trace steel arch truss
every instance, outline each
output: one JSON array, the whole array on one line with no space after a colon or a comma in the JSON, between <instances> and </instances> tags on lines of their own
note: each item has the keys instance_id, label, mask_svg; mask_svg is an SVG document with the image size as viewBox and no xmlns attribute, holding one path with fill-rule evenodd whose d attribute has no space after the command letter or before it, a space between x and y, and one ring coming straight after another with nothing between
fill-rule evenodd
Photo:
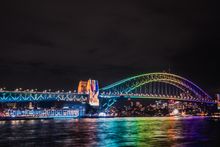
<instances>
[{"instance_id":1,"label":"steel arch truss","mask_svg":"<svg viewBox=\"0 0 220 147\"><path fill-rule=\"evenodd\" d=\"M180 76L168 73L146 73L148 74L144 74L128 78L112 84L101 89L102 92L109 95L128 95L132 93L132 91L146 84L147 84L155 82L166 83L171 85L177 88L182 90L184 93L188 93L194 100L201 102L211 102L213 101L211 97L205 92L195 84L187 79ZM183 98L179 97L180 100Z\"/></svg>"}]
</instances>

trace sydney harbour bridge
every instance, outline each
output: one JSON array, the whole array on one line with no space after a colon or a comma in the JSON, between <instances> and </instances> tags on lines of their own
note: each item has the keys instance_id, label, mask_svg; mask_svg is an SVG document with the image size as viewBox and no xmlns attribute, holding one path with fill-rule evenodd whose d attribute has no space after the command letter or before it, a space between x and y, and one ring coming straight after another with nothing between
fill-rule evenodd
<instances>
[{"instance_id":1,"label":"sydney harbour bridge","mask_svg":"<svg viewBox=\"0 0 220 147\"><path fill-rule=\"evenodd\" d=\"M54 101L65 101L72 102L87 103L93 106L97 106L103 109L107 110L119 100L122 99L146 99L171 100L187 102L191 102L209 104L214 104L217 102L197 85L191 81L183 77L169 73L159 72L157 73L148 73L135 76L127 78L107 86L99 89L98 86L98 82L94 80L90 80L90 83L81 81L79 85L78 91L72 92L71 91L67 92L59 91L55 92L41 91L33 91L29 90L21 91L22 90L8 91L0 88L0 103L33 102L39 102L43 101L47 102ZM102 101L104 98L104 102Z\"/></svg>"}]
</instances>

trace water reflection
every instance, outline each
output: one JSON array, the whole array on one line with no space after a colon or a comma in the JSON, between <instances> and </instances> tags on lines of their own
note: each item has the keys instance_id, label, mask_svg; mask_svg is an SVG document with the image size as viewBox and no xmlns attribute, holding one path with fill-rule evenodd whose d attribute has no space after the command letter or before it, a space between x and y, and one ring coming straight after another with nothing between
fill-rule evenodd
<instances>
[{"instance_id":1,"label":"water reflection","mask_svg":"<svg viewBox=\"0 0 220 147\"><path fill-rule=\"evenodd\" d=\"M185 119L173 118L155 118L114 118L86 119L52 120L10 121L0 121L0 142L1 146L103 146L107 147L128 146L197 146L214 145L220 141L217 138L220 127L220 122L204 118L189 118Z\"/></svg>"}]
</instances>

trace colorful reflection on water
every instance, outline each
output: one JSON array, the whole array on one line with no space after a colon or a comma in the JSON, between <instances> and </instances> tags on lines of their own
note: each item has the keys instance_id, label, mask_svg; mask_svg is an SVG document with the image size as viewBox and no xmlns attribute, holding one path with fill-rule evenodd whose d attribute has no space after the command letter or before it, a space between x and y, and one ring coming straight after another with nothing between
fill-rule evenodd
<instances>
[{"instance_id":1,"label":"colorful reflection on water","mask_svg":"<svg viewBox=\"0 0 220 147\"><path fill-rule=\"evenodd\" d=\"M166 117L154 117L150 118L114 118L84 119L56 120L44 120L0 121L0 142L1 146L103 146L107 147L128 146L206 146L215 145L220 143L218 136L220 128L220 121L201 117L182 118Z\"/></svg>"}]
</instances>

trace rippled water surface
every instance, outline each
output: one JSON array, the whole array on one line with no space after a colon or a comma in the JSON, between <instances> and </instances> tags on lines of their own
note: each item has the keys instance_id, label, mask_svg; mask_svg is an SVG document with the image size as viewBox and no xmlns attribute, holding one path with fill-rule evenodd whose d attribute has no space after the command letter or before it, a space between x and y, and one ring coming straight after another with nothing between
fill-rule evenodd
<instances>
[{"instance_id":1,"label":"rippled water surface","mask_svg":"<svg viewBox=\"0 0 220 147\"><path fill-rule=\"evenodd\" d=\"M0 146L51 146L104 146L108 147L127 146L157 146L155 147L164 146L220 146L220 121L212 119L206 118L160 118L155 117L151 118L109 118L89 119L90 118L83 119L71 119L67 120L63 119L57 120L34 120L0 121Z\"/></svg>"}]
</instances>

